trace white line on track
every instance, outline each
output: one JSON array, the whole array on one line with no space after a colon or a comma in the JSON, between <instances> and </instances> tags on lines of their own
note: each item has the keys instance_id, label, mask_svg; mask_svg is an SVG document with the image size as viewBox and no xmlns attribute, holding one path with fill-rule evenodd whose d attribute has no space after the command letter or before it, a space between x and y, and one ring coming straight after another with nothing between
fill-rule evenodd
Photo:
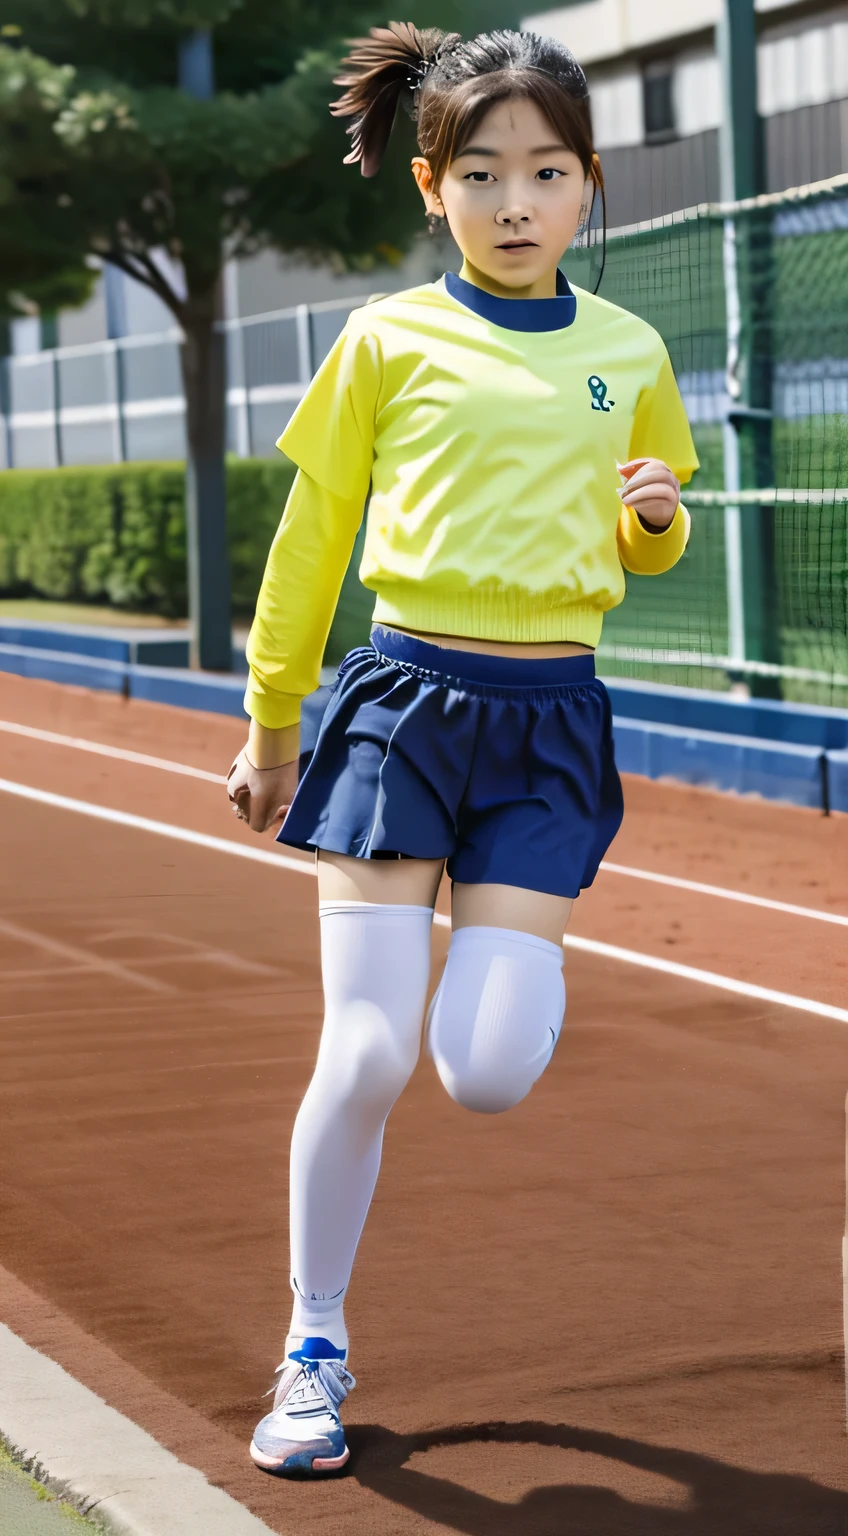
<instances>
[{"instance_id":1,"label":"white line on track","mask_svg":"<svg viewBox=\"0 0 848 1536\"><path fill-rule=\"evenodd\" d=\"M29 945L55 957L66 960L88 972L98 972L149 991L163 994L172 993L174 988L155 978L140 974L116 961L98 955L90 951L51 938L36 931L0 918L0 934L14 941L16 945Z\"/></svg>"},{"instance_id":2,"label":"white line on track","mask_svg":"<svg viewBox=\"0 0 848 1536\"><path fill-rule=\"evenodd\" d=\"M114 824L142 830L175 840L301 873L314 874L314 860L307 855L298 857L242 845L234 841L216 837L143 817L6 780L0 778L0 793L6 793L54 807L71 811Z\"/></svg>"},{"instance_id":3,"label":"white line on track","mask_svg":"<svg viewBox=\"0 0 848 1536\"><path fill-rule=\"evenodd\" d=\"M743 982L708 971L585 938L577 938L566 935L563 944L590 954L638 966L756 1000L794 1009L848 1025L848 1010L796 995Z\"/></svg>"},{"instance_id":4,"label":"white line on track","mask_svg":"<svg viewBox=\"0 0 848 1536\"><path fill-rule=\"evenodd\" d=\"M0 792L118 825L152 833L175 841L304 874L315 875L314 861L306 856L300 858L242 845L238 843L79 800L0 779ZM793 1009L848 1025L848 1010L811 999L767 988L653 956L592 940L565 935L564 943L567 948L652 970L744 997ZM441 927L450 927L448 916L437 913L434 921Z\"/></svg>"},{"instance_id":5,"label":"white line on track","mask_svg":"<svg viewBox=\"0 0 848 1536\"><path fill-rule=\"evenodd\" d=\"M691 880L642 870L603 860L600 867L604 872L642 880L698 894L702 894L790 915L848 927L848 916L775 900Z\"/></svg>"},{"instance_id":6,"label":"white line on track","mask_svg":"<svg viewBox=\"0 0 848 1536\"><path fill-rule=\"evenodd\" d=\"M644 881L715 898L758 907L792 916L848 927L848 916L807 907L682 878L639 869L604 860L600 867L602 872ZM36 728L0 720L0 731L63 747L75 749L221 785L227 784L226 777L193 767L182 763Z\"/></svg>"},{"instance_id":7,"label":"white line on track","mask_svg":"<svg viewBox=\"0 0 848 1536\"><path fill-rule=\"evenodd\" d=\"M0 731L46 743L81 751L222 785L226 783L226 777L181 763L121 748L11 722L0 720Z\"/></svg>"}]
</instances>

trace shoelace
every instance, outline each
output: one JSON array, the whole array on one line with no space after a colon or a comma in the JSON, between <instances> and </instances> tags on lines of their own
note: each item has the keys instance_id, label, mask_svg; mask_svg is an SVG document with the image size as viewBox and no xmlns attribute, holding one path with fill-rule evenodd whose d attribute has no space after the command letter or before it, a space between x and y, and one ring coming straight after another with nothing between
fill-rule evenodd
<instances>
[{"instance_id":1,"label":"shoelace","mask_svg":"<svg viewBox=\"0 0 848 1536\"><path fill-rule=\"evenodd\" d=\"M275 1408L283 1408L303 1377L303 1385L314 1389L323 1400L328 1411L333 1414L337 1414L339 1406L355 1384L355 1380L343 1365L334 1368L334 1363L321 1360L308 1360L299 1363L298 1373L292 1377L280 1402L275 1402ZM265 1396L278 1393L283 1379L282 1375L293 1362L283 1361L275 1372L280 1378Z\"/></svg>"}]
</instances>

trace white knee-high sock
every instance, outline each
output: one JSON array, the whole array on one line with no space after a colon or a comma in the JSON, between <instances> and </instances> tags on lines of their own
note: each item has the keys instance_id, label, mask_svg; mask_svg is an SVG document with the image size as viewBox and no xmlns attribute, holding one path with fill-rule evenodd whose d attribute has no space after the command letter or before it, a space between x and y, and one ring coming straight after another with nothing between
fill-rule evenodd
<instances>
[{"instance_id":1,"label":"white knee-high sock","mask_svg":"<svg viewBox=\"0 0 848 1536\"><path fill-rule=\"evenodd\" d=\"M560 1033L565 1007L562 948L548 941L519 931L485 926L462 928L453 934L442 981L431 1006L428 1021L428 1046L443 1084L457 1103L482 1113L499 1113L521 1101L547 1066Z\"/></svg>"},{"instance_id":2,"label":"white knee-high sock","mask_svg":"<svg viewBox=\"0 0 848 1536\"><path fill-rule=\"evenodd\" d=\"M342 1306L354 1257L379 1171L384 1126L389 1111L411 1075L418 1057L429 975L432 910L427 907L338 902L320 902L322 970L325 1000L325 1018L315 1071L295 1122L291 1151L290 1198L291 1277L295 1300L286 1353L299 1348L305 1336L319 1335L346 1352L348 1342Z\"/></svg>"}]
</instances>

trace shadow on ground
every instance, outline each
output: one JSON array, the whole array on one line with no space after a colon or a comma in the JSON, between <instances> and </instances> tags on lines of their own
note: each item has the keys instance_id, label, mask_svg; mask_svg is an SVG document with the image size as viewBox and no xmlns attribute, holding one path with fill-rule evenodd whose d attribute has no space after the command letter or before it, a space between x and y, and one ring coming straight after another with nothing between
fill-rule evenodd
<instances>
[{"instance_id":1,"label":"shadow on ground","mask_svg":"<svg viewBox=\"0 0 848 1536\"><path fill-rule=\"evenodd\" d=\"M348 1475L389 1501L463 1536L848 1536L848 1495L797 1475L752 1472L693 1452L653 1445L607 1433L536 1422L461 1425L419 1434L401 1435L380 1426L349 1427L346 1433L352 1452ZM590 1453L676 1482L688 1496L685 1508L631 1502L608 1489L570 1483L537 1488L515 1503L504 1503L406 1465L412 1457L439 1448L494 1442L506 1445L529 1444Z\"/></svg>"}]
</instances>

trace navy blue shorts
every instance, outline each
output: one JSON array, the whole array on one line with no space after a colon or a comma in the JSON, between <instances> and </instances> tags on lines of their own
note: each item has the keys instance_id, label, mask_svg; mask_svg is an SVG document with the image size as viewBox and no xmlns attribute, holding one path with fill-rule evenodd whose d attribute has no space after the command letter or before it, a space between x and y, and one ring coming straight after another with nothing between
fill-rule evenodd
<instances>
[{"instance_id":1,"label":"navy blue shorts","mask_svg":"<svg viewBox=\"0 0 848 1536\"><path fill-rule=\"evenodd\" d=\"M590 883L623 818L622 790L613 755L610 702L604 685L595 678L593 656L544 660L514 659L438 647L392 630L374 628L371 645L348 653L333 686L305 701L302 719L302 778L278 840L290 846L366 858L406 857L446 860L449 877L463 883L502 883L571 898Z\"/></svg>"}]
</instances>

